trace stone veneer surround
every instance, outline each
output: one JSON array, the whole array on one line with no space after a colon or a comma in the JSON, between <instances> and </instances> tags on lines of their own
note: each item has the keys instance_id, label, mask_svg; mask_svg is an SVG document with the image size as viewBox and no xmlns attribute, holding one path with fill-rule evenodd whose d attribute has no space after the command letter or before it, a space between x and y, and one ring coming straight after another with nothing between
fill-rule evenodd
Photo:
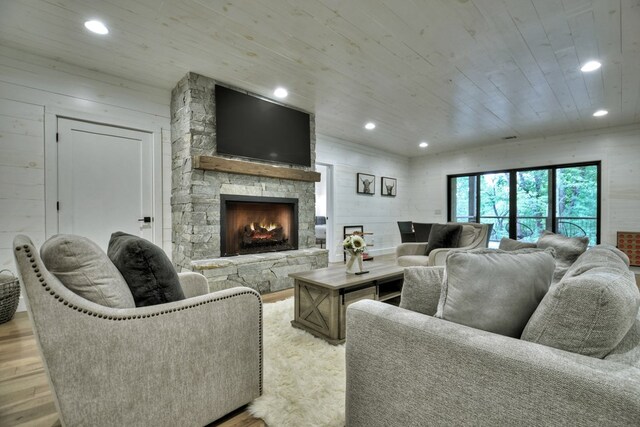
<instances>
[{"instance_id":1,"label":"stone veneer surround","mask_svg":"<svg viewBox=\"0 0 640 427\"><path fill-rule=\"evenodd\" d=\"M217 258L195 261L191 264L192 270L201 273L207 278L210 292L237 286L248 286L263 294L293 287L293 279L288 277L288 273L307 271L327 266L327 249L312 248L301 250L274 252L255 255L242 255L233 257Z\"/></svg>"},{"instance_id":2,"label":"stone veneer surround","mask_svg":"<svg viewBox=\"0 0 640 427\"><path fill-rule=\"evenodd\" d=\"M172 181L172 204L173 262L178 271L201 270L202 262L210 269L236 262L244 264L251 260L238 257L226 257L222 263L210 259L220 257L220 194L291 198L298 198L298 248L302 250L315 247L315 186L313 182L309 182L199 170L193 168L193 155L216 155L215 92L215 80L193 73L188 73L173 89L171 99ZM297 265L309 265L315 268L327 266L327 255L326 250L320 254L315 251L306 254L314 259L303 263L295 253L285 257L268 257L281 263L288 258ZM311 114L311 168L295 167L302 170L315 170L315 120ZM251 286L264 292L285 288L283 281L279 280L270 285ZM211 288L212 275L208 273ZM325 260L318 263L317 256ZM289 278L287 284L293 285Z\"/></svg>"}]
</instances>

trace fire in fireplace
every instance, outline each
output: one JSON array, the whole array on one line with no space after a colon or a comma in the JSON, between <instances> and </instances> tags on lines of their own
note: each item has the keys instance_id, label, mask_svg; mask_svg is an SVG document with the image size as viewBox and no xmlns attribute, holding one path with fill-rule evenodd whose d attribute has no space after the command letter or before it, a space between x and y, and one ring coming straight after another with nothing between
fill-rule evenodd
<instances>
[{"instance_id":1,"label":"fire in fireplace","mask_svg":"<svg viewBox=\"0 0 640 427\"><path fill-rule=\"evenodd\" d=\"M281 244L286 243L287 239L284 236L283 226L279 224L275 223L266 224L253 222L244 226L242 241L242 246Z\"/></svg>"},{"instance_id":2,"label":"fire in fireplace","mask_svg":"<svg viewBox=\"0 0 640 427\"><path fill-rule=\"evenodd\" d=\"M221 255L228 256L297 249L297 224L297 199L244 196L221 195Z\"/></svg>"}]
</instances>

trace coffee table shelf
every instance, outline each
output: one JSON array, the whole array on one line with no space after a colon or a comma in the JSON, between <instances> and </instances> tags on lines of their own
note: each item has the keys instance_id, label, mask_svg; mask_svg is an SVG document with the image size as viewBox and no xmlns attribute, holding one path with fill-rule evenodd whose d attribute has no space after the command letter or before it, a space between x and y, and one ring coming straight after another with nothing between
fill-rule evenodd
<instances>
[{"instance_id":1,"label":"coffee table shelf","mask_svg":"<svg viewBox=\"0 0 640 427\"><path fill-rule=\"evenodd\" d=\"M395 264L374 261L367 266L370 273L359 275L348 275L343 269L332 267L304 272L288 274L295 280L294 291L295 310L294 319L291 323L295 327L302 329L332 344L340 344L345 341L346 309L350 304L363 299L368 299L391 302L400 296L402 288L404 268Z\"/></svg>"},{"instance_id":2,"label":"coffee table shelf","mask_svg":"<svg viewBox=\"0 0 640 427\"><path fill-rule=\"evenodd\" d=\"M399 297L401 294L403 281L403 277L398 279L394 279L387 281L381 281L377 283L378 292L378 296L376 299L380 301L387 301Z\"/></svg>"}]
</instances>

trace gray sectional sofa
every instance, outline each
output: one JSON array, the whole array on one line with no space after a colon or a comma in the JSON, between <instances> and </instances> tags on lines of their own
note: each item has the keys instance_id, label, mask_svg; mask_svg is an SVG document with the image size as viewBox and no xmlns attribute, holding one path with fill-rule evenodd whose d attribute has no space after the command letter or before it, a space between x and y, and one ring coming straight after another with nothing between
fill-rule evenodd
<instances>
[{"instance_id":1,"label":"gray sectional sofa","mask_svg":"<svg viewBox=\"0 0 640 427\"><path fill-rule=\"evenodd\" d=\"M448 253L452 248L440 248L432 250L429 255L425 255L427 250L428 242L423 242L403 243L397 246L396 251L397 264L404 267L415 266L429 266L444 265L445 260ZM447 223L453 225L461 225L463 228L459 243L456 249L465 249L486 248L491 234L492 224L466 223Z\"/></svg>"},{"instance_id":2,"label":"gray sectional sofa","mask_svg":"<svg viewBox=\"0 0 640 427\"><path fill-rule=\"evenodd\" d=\"M443 267L412 267L413 274L406 275L400 308L369 300L352 304L347 311L346 365L347 373L346 426L516 425L573 425L588 426L638 425L640 421L640 319L637 315L640 295L624 254L612 247L601 245L587 251L571 266L561 281L553 284L533 314L522 335L527 341L480 330L433 317L436 312L443 275ZM575 352L555 348L550 345L561 347L565 345ZM614 346L603 353L605 346ZM585 354L600 354L596 358Z\"/></svg>"}]
</instances>

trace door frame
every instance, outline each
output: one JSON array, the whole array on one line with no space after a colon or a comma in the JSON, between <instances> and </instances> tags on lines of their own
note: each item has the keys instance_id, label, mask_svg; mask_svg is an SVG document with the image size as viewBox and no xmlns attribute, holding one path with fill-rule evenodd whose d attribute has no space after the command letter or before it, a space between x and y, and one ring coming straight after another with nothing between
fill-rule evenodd
<instances>
[{"instance_id":1,"label":"door frame","mask_svg":"<svg viewBox=\"0 0 640 427\"><path fill-rule=\"evenodd\" d=\"M92 123L98 125L118 127L150 134L152 142L152 216L154 220L152 224L153 243L163 248L163 226L164 222L162 205L163 201L162 186L163 179L162 172L162 128L151 123L147 115L137 114L133 111L130 117L115 117L99 115L52 106L45 105L44 127L45 177L45 239L59 233L57 204L58 198L58 161L56 136L58 131L57 126L59 118Z\"/></svg>"},{"instance_id":2,"label":"door frame","mask_svg":"<svg viewBox=\"0 0 640 427\"><path fill-rule=\"evenodd\" d=\"M316 165L320 165L327 168L326 187L327 195L326 202L327 200L326 213L328 218L326 222L326 242L325 247L328 251L329 263L336 255L336 249L334 246L334 237L333 233L334 223L334 200L333 175L334 165L332 164L321 162L316 162Z\"/></svg>"}]
</instances>

